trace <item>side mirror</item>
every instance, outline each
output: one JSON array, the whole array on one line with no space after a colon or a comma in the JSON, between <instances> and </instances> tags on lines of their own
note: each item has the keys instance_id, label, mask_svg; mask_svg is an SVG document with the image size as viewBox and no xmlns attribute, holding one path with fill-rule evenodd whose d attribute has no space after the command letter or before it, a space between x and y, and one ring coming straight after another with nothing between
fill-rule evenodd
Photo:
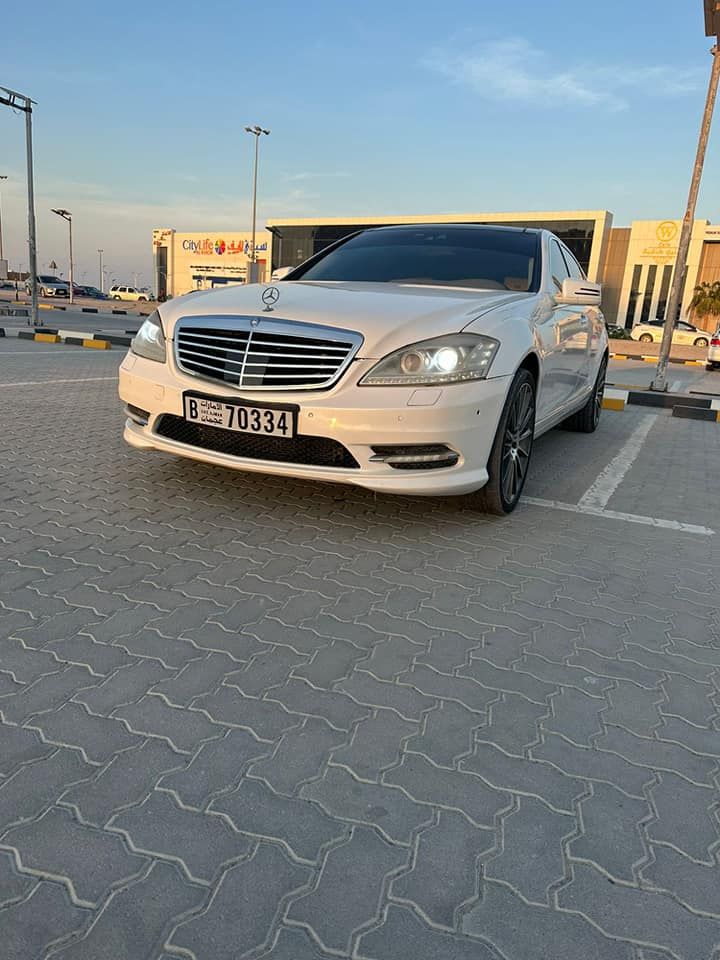
<instances>
[{"instance_id":1,"label":"side mirror","mask_svg":"<svg viewBox=\"0 0 720 960\"><path fill-rule=\"evenodd\" d=\"M272 272L271 279L272 282L284 280L283 279L290 273L294 270L294 266L286 266L278 268Z\"/></svg>"},{"instance_id":2,"label":"side mirror","mask_svg":"<svg viewBox=\"0 0 720 960\"><path fill-rule=\"evenodd\" d=\"M566 278L563 283L561 292L556 295L555 299L558 304L571 304L600 306L601 300L601 285L590 281L570 278Z\"/></svg>"}]
</instances>

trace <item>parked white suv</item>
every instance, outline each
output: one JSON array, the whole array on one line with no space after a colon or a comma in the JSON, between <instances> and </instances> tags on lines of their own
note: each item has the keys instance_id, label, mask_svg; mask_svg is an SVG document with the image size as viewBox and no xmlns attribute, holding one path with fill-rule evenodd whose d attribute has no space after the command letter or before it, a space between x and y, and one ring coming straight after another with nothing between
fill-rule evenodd
<instances>
[{"instance_id":1,"label":"parked white suv","mask_svg":"<svg viewBox=\"0 0 720 960\"><path fill-rule=\"evenodd\" d=\"M673 332L672 344L692 345L702 347L707 347L711 336L705 331L685 321L679 320ZM651 342L660 343L663 337L664 321L656 319L636 324L631 331L631 338L637 341L650 343Z\"/></svg>"},{"instance_id":2,"label":"parked white suv","mask_svg":"<svg viewBox=\"0 0 720 960\"><path fill-rule=\"evenodd\" d=\"M140 302L149 300L149 293L143 290L139 290L133 286L125 285L114 285L110 287L109 295L113 300L135 301Z\"/></svg>"},{"instance_id":3,"label":"parked white suv","mask_svg":"<svg viewBox=\"0 0 720 960\"><path fill-rule=\"evenodd\" d=\"M720 327L713 333L711 338L707 356L706 369L709 370L714 370L720 368Z\"/></svg>"}]
</instances>

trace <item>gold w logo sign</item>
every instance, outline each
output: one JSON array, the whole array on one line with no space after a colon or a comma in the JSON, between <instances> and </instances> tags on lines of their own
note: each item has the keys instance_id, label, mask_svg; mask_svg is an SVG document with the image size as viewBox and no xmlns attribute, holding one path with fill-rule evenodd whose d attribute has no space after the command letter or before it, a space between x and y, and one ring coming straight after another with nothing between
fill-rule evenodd
<instances>
[{"instance_id":1,"label":"gold w logo sign","mask_svg":"<svg viewBox=\"0 0 720 960\"><path fill-rule=\"evenodd\" d=\"M657 226L656 233L657 239L661 242L669 242L673 240L677 234L678 230L677 224L673 221L664 221Z\"/></svg>"}]
</instances>

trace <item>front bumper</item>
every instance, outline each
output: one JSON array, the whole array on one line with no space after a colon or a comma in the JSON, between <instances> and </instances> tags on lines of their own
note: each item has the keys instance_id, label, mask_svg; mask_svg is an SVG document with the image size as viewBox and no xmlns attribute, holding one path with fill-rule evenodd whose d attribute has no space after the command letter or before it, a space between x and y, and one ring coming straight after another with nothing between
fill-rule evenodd
<instances>
[{"instance_id":1,"label":"front bumper","mask_svg":"<svg viewBox=\"0 0 720 960\"><path fill-rule=\"evenodd\" d=\"M371 360L354 361L340 382L327 391L280 391L269 393L235 388L188 375L175 368L172 358L164 365L128 353L119 370L119 395L125 404L149 412L146 425L128 416L123 433L128 444L140 449L160 451L234 469L322 481L348 483L380 492L416 495L459 495L478 489L488 481L487 463L511 377L503 377L437 388L391 387L358 387L357 382L376 362ZM234 456L160 436L156 430L164 414L183 417L183 394L187 390L226 399L245 400L261 406L268 401L299 405L297 436L330 438L345 447L358 463L358 469L290 463ZM398 470L386 463L373 461L373 447L384 445L414 445L445 444L460 455L456 465L424 470Z\"/></svg>"},{"instance_id":2,"label":"front bumper","mask_svg":"<svg viewBox=\"0 0 720 960\"><path fill-rule=\"evenodd\" d=\"M713 346L711 345L708 349L707 358L707 362L712 363L720 363L720 346Z\"/></svg>"}]
</instances>

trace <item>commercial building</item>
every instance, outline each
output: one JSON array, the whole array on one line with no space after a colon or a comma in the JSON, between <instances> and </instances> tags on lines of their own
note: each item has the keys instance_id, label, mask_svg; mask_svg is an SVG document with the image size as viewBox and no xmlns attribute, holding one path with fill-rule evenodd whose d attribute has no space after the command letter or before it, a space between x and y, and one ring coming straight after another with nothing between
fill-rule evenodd
<instances>
[{"instance_id":1,"label":"commercial building","mask_svg":"<svg viewBox=\"0 0 720 960\"><path fill-rule=\"evenodd\" d=\"M437 223L475 223L547 228L557 234L571 249L591 279L603 283L603 309L608 321L629 328L644 319L663 317L672 279L681 223L677 220L635 221L628 227L613 227L613 215L607 210L520 212L306 219L272 219L267 222L267 232L258 233L258 257L261 279L269 279L270 269L297 265L339 239L363 228L383 225ZM250 248L250 234L186 234L166 229L153 231L157 291L173 297L192 289L207 288L223 283L245 282ZM680 315L691 316L689 305L697 283L720 280L720 227L698 219L694 227Z\"/></svg>"},{"instance_id":2,"label":"commercial building","mask_svg":"<svg viewBox=\"0 0 720 960\"><path fill-rule=\"evenodd\" d=\"M193 290L208 289L225 284L247 282L248 264L252 258L252 235L248 232L204 232L182 233L170 228L153 230L153 269L157 296L162 299L178 296ZM269 269L269 257L271 245L271 234L259 230L255 238L260 281L264 280Z\"/></svg>"}]
</instances>

